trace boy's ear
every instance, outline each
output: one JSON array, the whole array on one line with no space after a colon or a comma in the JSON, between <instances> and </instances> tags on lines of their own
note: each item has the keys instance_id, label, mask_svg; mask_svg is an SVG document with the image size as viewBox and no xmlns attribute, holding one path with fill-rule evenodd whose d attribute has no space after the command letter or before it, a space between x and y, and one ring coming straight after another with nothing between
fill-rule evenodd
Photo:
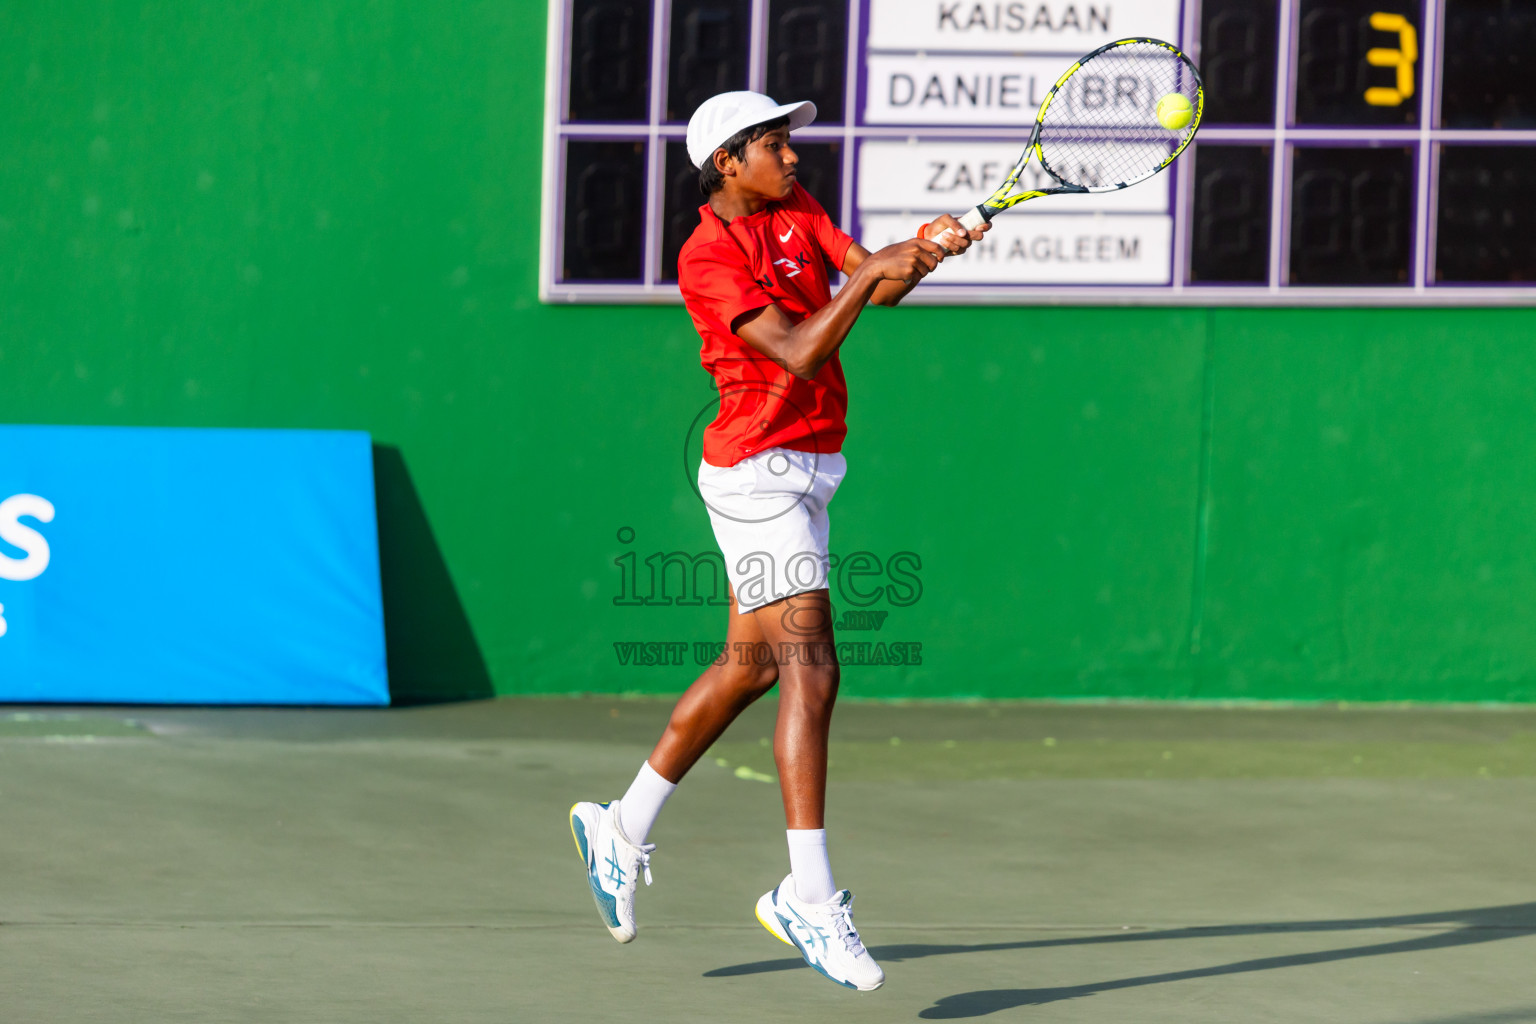
<instances>
[{"instance_id":1,"label":"boy's ear","mask_svg":"<svg viewBox=\"0 0 1536 1024\"><path fill-rule=\"evenodd\" d=\"M723 147L716 150L712 156L713 163L717 171L723 176L733 176L736 170L737 162Z\"/></svg>"}]
</instances>

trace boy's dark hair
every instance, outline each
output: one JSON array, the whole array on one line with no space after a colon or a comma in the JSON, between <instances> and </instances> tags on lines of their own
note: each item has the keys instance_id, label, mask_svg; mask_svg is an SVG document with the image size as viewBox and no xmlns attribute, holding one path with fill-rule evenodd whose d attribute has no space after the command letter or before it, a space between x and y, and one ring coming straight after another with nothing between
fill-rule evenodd
<instances>
[{"instance_id":1,"label":"boy's dark hair","mask_svg":"<svg viewBox=\"0 0 1536 1024\"><path fill-rule=\"evenodd\" d=\"M734 134L718 147L725 149L728 155L737 160L743 159L747 146L775 129L787 126L790 120L786 115L744 129ZM699 174L699 187L703 196L707 198L724 187L724 177L715 166L712 152Z\"/></svg>"}]
</instances>

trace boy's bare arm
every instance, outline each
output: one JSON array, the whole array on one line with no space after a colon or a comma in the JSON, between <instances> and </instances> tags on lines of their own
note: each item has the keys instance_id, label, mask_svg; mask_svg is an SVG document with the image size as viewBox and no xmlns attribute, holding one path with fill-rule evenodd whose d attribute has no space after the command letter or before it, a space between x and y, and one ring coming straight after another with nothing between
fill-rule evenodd
<instances>
[{"instance_id":1,"label":"boy's bare arm","mask_svg":"<svg viewBox=\"0 0 1536 1024\"><path fill-rule=\"evenodd\" d=\"M828 304L796 325L774 304L745 313L731 325L732 332L800 378L811 380L842 344L864 306L880 286L894 284L905 293L939 264L946 250L935 242L912 238L864 256L850 272L848 281Z\"/></svg>"}]
</instances>

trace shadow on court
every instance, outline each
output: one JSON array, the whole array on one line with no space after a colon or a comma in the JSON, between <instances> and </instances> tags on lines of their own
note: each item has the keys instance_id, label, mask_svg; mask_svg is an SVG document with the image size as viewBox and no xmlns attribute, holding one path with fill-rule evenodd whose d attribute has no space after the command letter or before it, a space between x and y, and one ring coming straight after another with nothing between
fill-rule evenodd
<instances>
[{"instance_id":1,"label":"shadow on court","mask_svg":"<svg viewBox=\"0 0 1536 1024\"><path fill-rule=\"evenodd\" d=\"M1053 988L975 990L943 997L917 1015L923 1019L956 1019L982 1016L1009 1009L1081 998L1099 993L1173 982L1480 944L1536 934L1536 902L1455 911L1367 918L1167 929L1103 935L973 944L895 944L871 947L871 953L884 965L937 956L1080 946L1100 946L1195 938L1201 939L1292 933L1326 933L1381 929L1431 929L1428 933L1411 938L1315 952L1246 959L1230 963ZM704 977L730 977L800 969L804 961L784 958L725 967L705 972ZM1467 1024L1536 1021L1536 1012L1517 1010L1457 1019Z\"/></svg>"},{"instance_id":2,"label":"shadow on court","mask_svg":"<svg viewBox=\"0 0 1536 1024\"><path fill-rule=\"evenodd\" d=\"M1536 1021L1536 1006L1528 1006L1499 1011L1442 1017L1412 1021L1411 1024L1529 1024Z\"/></svg>"}]
</instances>

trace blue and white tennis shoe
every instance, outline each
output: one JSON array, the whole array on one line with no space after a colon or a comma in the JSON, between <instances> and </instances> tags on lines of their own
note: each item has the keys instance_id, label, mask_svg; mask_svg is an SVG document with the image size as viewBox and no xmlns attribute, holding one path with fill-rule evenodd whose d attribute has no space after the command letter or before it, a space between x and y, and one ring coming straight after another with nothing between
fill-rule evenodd
<instances>
[{"instance_id":1,"label":"blue and white tennis shoe","mask_svg":"<svg viewBox=\"0 0 1536 1024\"><path fill-rule=\"evenodd\" d=\"M851 917L852 892L840 890L826 903L814 904L801 901L794 893L793 874L775 889L761 897L756 906L757 919L779 939L797 948L809 965L834 982L861 991L872 991L884 984L884 973L863 945Z\"/></svg>"},{"instance_id":2,"label":"blue and white tennis shoe","mask_svg":"<svg viewBox=\"0 0 1536 1024\"><path fill-rule=\"evenodd\" d=\"M574 840L585 865L592 894L603 922L615 939L621 943L628 943L637 936L634 906L638 878L642 871L647 885L652 881L649 862L655 844L634 844L624 834L618 818L619 800L608 803L577 802L570 810L570 823Z\"/></svg>"}]
</instances>

